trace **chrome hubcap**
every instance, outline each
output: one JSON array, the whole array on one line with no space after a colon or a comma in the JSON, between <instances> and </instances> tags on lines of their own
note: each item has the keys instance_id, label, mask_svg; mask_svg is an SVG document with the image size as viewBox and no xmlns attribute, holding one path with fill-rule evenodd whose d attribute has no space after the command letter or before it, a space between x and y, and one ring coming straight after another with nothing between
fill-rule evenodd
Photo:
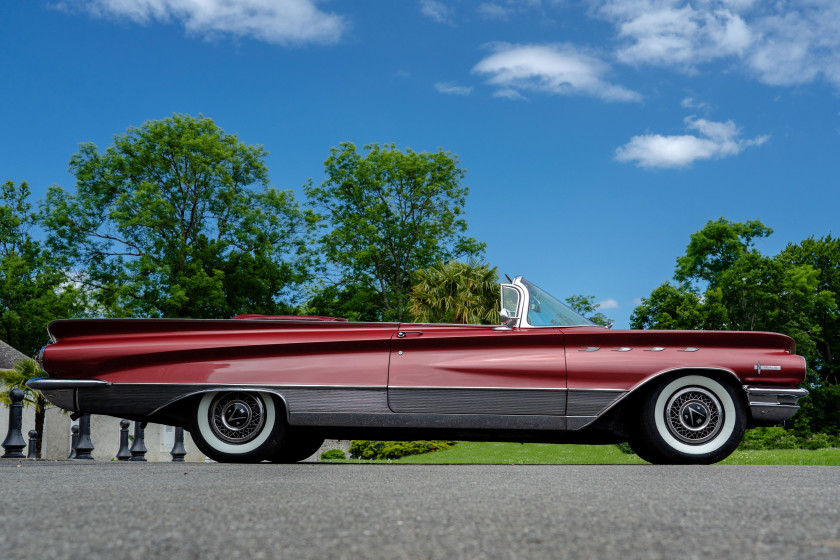
<instances>
[{"instance_id":1,"label":"chrome hubcap","mask_svg":"<svg viewBox=\"0 0 840 560\"><path fill-rule=\"evenodd\" d=\"M209 419L213 433L222 440L234 444L240 444L248 442L259 434L265 422L265 413L262 400L251 393L223 393L214 399L209 408Z\"/></svg>"},{"instance_id":2,"label":"chrome hubcap","mask_svg":"<svg viewBox=\"0 0 840 560\"><path fill-rule=\"evenodd\" d=\"M664 411L667 428L672 435L681 441L698 445L708 442L718 434L723 424L723 409L720 402L714 394L705 389L696 387L682 389L671 396Z\"/></svg>"}]
</instances>

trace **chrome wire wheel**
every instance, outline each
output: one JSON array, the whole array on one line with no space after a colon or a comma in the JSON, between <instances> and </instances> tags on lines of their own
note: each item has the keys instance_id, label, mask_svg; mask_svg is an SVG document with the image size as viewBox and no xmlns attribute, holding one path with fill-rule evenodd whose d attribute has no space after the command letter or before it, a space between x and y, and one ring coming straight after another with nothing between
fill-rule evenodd
<instances>
[{"instance_id":1,"label":"chrome wire wheel","mask_svg":"<svg viewBox=\"0 0 840 560\"><path fill-rule=\"evenodd\" d=\"M221 393L211 402L208 413L210 425L213 433L223 441L233 444L243 444L255 438L260 432L265 424L265 409L262 400L250 393L238 392L236 393Z\"/></svg>"},{"instance_id":2,"label":"chrome wire wheel","mask_svg":"<svg viewBox=\"0 0 840 560\"><path fill-rule=\"evenodd\" d=\"M713 439L719 432L725 421L725 415L723 407L718 399L711 391L698 387L690 387L679 390L672 395L665 407L665 423L670 433L679 440L689 444L700 445Z\"/></svg>"},{"instance_id":3,"label":"chrome wire wheel","mask_svg":"<svg viewBox=\"0 0 840 560\"><path fill-rule=\"evenodd\" d=\"M212 459L222 462L257 462L271 457L281 445L285 437L285 422L282 414L283 410L267 392L232 390L217 392L213 391L202 394L195 413L192 434L194 440L199 449Z\"/></svg>"}]
</instances>

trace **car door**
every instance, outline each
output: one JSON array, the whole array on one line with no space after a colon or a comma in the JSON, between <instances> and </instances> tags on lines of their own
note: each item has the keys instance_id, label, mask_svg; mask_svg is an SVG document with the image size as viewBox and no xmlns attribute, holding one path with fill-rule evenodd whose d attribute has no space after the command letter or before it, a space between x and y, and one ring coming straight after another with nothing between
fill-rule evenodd
<instances>
[{"instance_id":1,"label":"car door","mask_svg":"<svg viewBox=\"0 0 840 560\"><path fill-rule=\"evenodd\" d=\"M556 328L506 330L485 326L402 324L392 338L388 383L388 406L395 413L531 415L564 415L566 404L566 368L562 333Z\"/></svg>"}]
</instances>

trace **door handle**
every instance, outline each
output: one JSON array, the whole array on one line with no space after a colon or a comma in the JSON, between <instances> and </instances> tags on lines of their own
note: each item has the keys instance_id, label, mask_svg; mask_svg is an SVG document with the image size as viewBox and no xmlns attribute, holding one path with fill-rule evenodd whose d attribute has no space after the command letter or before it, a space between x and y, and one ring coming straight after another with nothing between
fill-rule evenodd
<instances>
[{"instance_id":1,"label":"door handle","mask_svg":"<svg viewBox=\"0 0 840 560\"><path fill-rule=\"evenodd\" d=\"M420 331L400 331L396 334L398 338L404 338L409 334L413 334L418 336L422 336L424 332Z\"/></svg>"}]
</instances>

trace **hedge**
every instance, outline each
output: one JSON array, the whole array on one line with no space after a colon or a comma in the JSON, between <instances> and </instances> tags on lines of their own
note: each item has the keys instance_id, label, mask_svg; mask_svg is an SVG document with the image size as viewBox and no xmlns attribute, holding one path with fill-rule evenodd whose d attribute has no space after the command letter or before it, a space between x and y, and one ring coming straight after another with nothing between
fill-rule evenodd
<instances>
[{"instance_id":1,"label":"hedge","mask_svg":"<svg viewBox=\"0 0 840 560\"><path fill-rule=\"evenodd\" d=\"M458 443L454 441L433 440L427 441L387 441L353 440L349 448L351 458L356 459L377 460L396 459L404 456L422 454L447 449Z\"/></svg>"}]
</instances>

